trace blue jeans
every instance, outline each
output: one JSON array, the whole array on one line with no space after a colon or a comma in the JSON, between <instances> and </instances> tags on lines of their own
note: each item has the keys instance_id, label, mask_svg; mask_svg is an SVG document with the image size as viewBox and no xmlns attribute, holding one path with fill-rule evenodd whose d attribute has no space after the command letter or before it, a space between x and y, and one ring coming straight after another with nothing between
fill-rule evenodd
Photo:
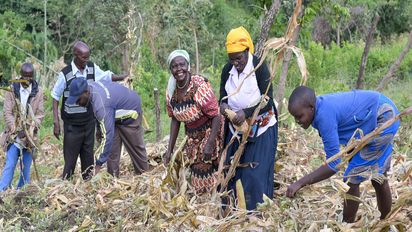
<instances>
[{"instance_id":1,"label":"blue jeans","mask_svg":"<svg viewBox=\"0 0 412 232\"><path fill-rule=\"evenodd\" d=\"M6 161L0 182L0 191L3 191L10 187L13 179L15 167L16 167L20 154L20 149L13 144L12 144L7 151L6 157ZM32 161L32 157L31 153L29 153L27 149L23 149L22 155L24 155L20 161L20 167L21 171L20 176L17 187L17 189L21 188L25 184L30 184L30 169Z\"/></svg>"}]
</instances>

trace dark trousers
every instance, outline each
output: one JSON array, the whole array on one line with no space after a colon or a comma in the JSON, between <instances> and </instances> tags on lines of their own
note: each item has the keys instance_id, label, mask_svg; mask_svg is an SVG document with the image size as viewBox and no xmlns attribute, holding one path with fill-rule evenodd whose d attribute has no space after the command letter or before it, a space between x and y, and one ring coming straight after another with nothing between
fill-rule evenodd
<instances>
[{"instance_id":1,"label":"dark trousers","mask_svg":"<svg viewBox=\"0 0 412 232\"><path fill-rule=\"evenodd\" d=\"M95 126L95 121L93 120L85 125L73 125L68 123L64 123L64 139L63 144L64 162L63 179L69 179L73 174L75 170L77 159L80 153L80 155L82 178L86 180L91 178L93 174L92 172L94 163L94 157L93 150L94 146Z\"/></svg>"},{"instance_id":2,"label":"dark trousers","mask_svg":"<svg viewBox=\"0 0 412 232\"><path fill-rule=\"evenodd\" d=\"M144 130L141 125L142 121L142 117L140 116L135 120L131 124L125 125L116 124L115 129L111 154L109 156L107 162L107 166L108 172L114 176L119 177L119 166L120 162L121 148L122 144L124 145L130 157L136 174L140 174L147 170L148 170L148 163L146 151L144 141Z\"/></svg>"}]
</instances>

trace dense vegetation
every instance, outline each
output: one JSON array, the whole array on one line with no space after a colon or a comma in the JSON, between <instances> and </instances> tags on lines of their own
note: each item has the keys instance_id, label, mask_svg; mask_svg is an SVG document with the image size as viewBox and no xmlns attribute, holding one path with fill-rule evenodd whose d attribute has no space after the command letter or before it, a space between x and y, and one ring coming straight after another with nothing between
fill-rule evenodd
<instances>
[{"instance_id":1,"label":"dense vegetation","mask_svg":"<svg viewBox=\"0 0 412 232\"><path fill-rule=\"evenodd\" d=\"M0 71L3 81L17 76L19 65L26 60L34 61L38 66L37 78L49 91L61 66L57 65L59 57L67 63L71 60L71 47L74 41L82 40L89 44L92 50L92 60L103 68L112 70L116 73L131 71L134 87L142 97L146 114L151 115L154 107L153 88L159 88L161 93L160 99L164 99L164 91L169 74L165 62L168 53L174 49L181 48L188 50L191 55L193 70L197 70L209 78L217 90L221 69L226 60L224 43L227 32L232 28L242 25L247 28L255 40L259 35L265 11L272 4L269 0L232 1L214 0L136 1L132 0L120 2L104 0L80 1L70 1L50 0L44 1L26 0L6 0L0 7ZM297 45L304 50L309 73L309 85L315 88L320 93L352 89L355 85L365 41L373 16L378 13L381 17L366 67L366 88L373 89L399 55L406 41L404 33L410 29L411 1L378 1L362 0L356 1L330 0L325 4L320 1L311 1L305 5L303 18L300 19L302 26ZM281 1L281 5L270 31L269 37L279 37L283 35L294 7L294 1ZM390 83L404 82L403 87L411 86L410 80L412 56L407 55L396 75L396 80ZM298 85L298 70L292 61L286 87L286 96L294 86ZM402 105L407 106L411 101L408 89L400 92L395 91ZM168 120L164 113L164 104L162 104L163 136L168 133ZM154 127L153 117L148 117L150 126ZM48 130L51 120L47 117L45 124ZM196 61L196 51L200 57ZM149 139L155 137L149 134Z\"/></svg>"}]
</instances>

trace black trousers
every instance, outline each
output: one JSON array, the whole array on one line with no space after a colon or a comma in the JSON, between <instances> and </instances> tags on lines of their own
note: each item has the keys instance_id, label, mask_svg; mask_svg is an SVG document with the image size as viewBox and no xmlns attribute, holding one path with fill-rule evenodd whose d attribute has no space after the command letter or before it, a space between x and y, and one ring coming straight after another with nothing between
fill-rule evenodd
<instances>
[{"instance_id":1,"label":"black trousers","mask_svg":"<svg viewBox=\"0 0 412 232\"><path fill-rule=\"evenodd\" d=\"M93 176L94 156L93 150L94 146L95 126L95 120L91 120L88 124L84 125L74 125L64 122L64 139L63 144L64 162L63 179L69 179L73 174L75 170L76 165L78 156L80 155L82 178L85 180L89 179Z\"/></svg>"}]
</instances>

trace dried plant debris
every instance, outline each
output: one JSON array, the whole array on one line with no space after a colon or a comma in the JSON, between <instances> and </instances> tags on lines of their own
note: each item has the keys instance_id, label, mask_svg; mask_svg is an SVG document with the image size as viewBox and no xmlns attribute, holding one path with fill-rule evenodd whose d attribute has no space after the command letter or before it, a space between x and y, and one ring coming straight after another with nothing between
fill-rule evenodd
<instances>
[{"instance_id":1,"label":"dried plant debris","mask_svg":"<svg viewBox=\"0 0 412 232\"><path fill-rule=\"evenodd\" d=\"M58 145L43 141L37 164L41 168L42 184L34 179L30 185L20 190L8 190L0 195L3 201L0 205L0 231L24 230L29 231L216 231L234 231L238 230L257 231L373 231L409 231L412 225L412 157L403 152L397 145L410 146L412 141L406 142L399 138L411 136L409 130L401 130L401 134L396 139L391 172L389 178L394 202L392 211L385 220L380 221L373 188L369 180L361 185L360 208L358 212L358 220L352 224L342 223L342 205L347 187L342 181L341 173L328 180L302 189L294 199L285 198L284 194L288 184L308 173L325 161L320 140L314 131L307 133L293 125L288 128L280 128L275 177L276 187L274 200L264 197L265 201L253 212L228 207L224 217L220 199L226 192L220 193L216 191L198 196L190 185L190 178L184 154L180 152L175 156L174 166L168 170L161 162L161 155L166 151L167 141L146 145L152 170L139 176L134 175L132 166L127 154L122 153L120 178L116 179L103 171L86 183L79 176L70 181L62 181L59 177L62 171L62 161L55 156L62 153ZM45 172L46 167L52 170Z\"/></svg>"}]
</instances>

